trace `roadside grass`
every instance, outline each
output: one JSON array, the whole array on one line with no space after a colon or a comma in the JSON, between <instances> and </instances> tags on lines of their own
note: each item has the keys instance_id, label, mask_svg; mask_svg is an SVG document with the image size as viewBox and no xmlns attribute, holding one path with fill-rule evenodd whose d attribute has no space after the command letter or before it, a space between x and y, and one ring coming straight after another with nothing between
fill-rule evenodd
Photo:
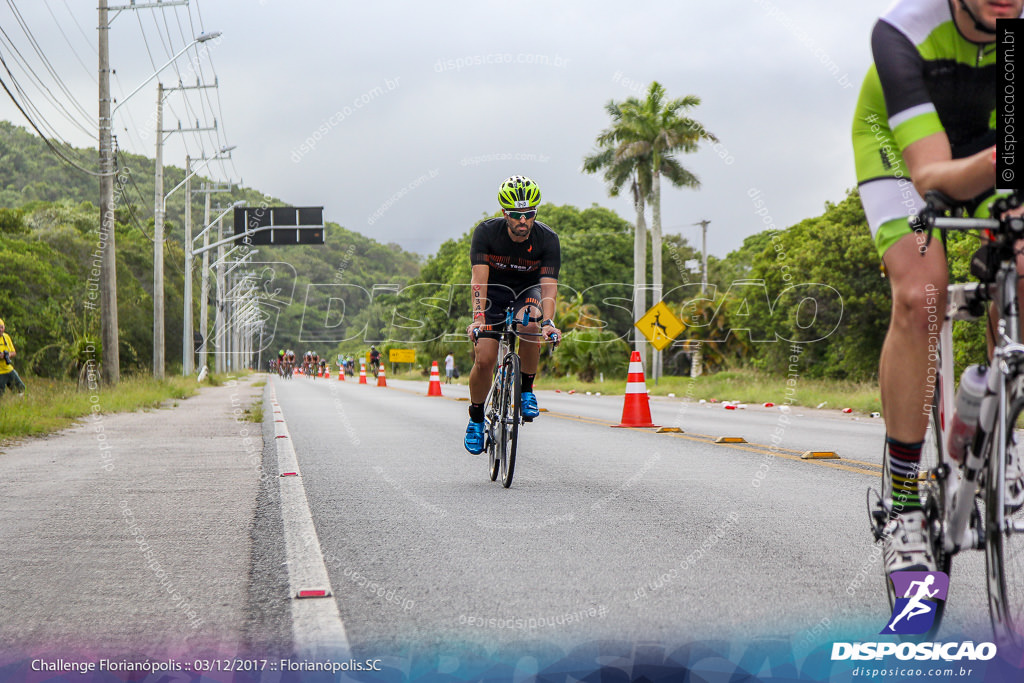
<instances>
[{"instance_id":1,"label":"roadside grass","mask_svg":"<svg viewBox=\"0 0 1024 683\"><path fill-rule=\"evenodd\" d=\"M262 397L260 397L248 408L244 411L243 418L246 421L254 423L262 423L264 416L264 412L262 402Z\"/></svg>"},{"instance_id":2,"label":"roadside grass","mask_svg":"<svg viewBox=\"0 0 1024 683\"><path fill-rule=\"evenodd\" d=\"M95 412L106 414L159 408L165 401L185 399L196 394L200 386L193 377L169 376L160 382L148 376L125 376L115 388L102 387L92 390L83 386L80 390L74 380L58 380L35 377L24 377L28 389L24 396L18 396L9 390L0 398L0 444L15 439L54 432L69 427L78 419ZM229 379L226 375L211 376L211 385L219 386Z\"/></svg>"}]
</instances>

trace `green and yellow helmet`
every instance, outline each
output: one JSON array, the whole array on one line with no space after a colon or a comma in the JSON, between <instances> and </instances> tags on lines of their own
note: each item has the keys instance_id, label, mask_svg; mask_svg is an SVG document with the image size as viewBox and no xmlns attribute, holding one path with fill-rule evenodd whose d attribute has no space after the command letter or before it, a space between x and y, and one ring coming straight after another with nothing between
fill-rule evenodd
<instances>
[{"instance_id":1,"label":"green and yellow helmet","mask_svg":"<svg viewBox=\"0 0 1024 683\"><path fill-rule=\"evenodd\" d=\"M541 198L541 193L538 184L526 176L515 175L508 178L501 183L498 194L499 204L505 209L517 209L530 208L539 205Z\"/></svg>"}]
</instances>

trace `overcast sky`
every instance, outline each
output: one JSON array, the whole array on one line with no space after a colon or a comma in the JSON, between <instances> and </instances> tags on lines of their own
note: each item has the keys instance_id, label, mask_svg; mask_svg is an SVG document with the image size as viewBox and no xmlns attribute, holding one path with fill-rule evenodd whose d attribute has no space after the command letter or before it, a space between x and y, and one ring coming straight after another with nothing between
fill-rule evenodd
<instances>
[{"instance_id":1,"label":"overcast sky","mask_svg":"<svg viewBox=\"0 0 1024 683\"><path fill-rule=\"evenodd\" d=\"M757 189L778 228L821 213L826 200L839 201L855 182L849 131L861 80L870 63L869 32L889 0L854 3L813 0L662 0L633 2L319 2L305 0L194 0L189 7L125 11L114 20L110 38L115 97L123 98L202 30L224 32L220 39L190 50L174 64L187 84L194 84L196 70L210 83L215 72L220 90L170 93L164 128L218 120L218 133L169 135L164 163L183 167L185 154L210 154L223 144L237 145L230 164L211 163L210 174L244 183L295 205L324 205L326 220L425 255L496 209L497 184L511 174L528 174L540 184L545 202L585 207L597 202L633 221L630 202L610 198L600 178L581 173L581 162L608 121L604 104L641 93L653 79L662 82L671 97L696 94L703 103L691 113L722 141L682 160L703 181L701 190L662 188L664 232L681 234L699 249L701 219L709 219L708 251L720 258L765 227L749 196ZM18 0L14 4L62 81L93 119L77 116L87 131L96 129L96 0ZM154 156L155 80L119 109L113 125L122 149ZM48 121L76 146L96 146L95 138L72 126L19 74L10 45L3 43L0 52ZM7 5L0 9L0 25L46 84L55 84ZM27 126L25 120L4 95L0 117ZM178 84L174 67L160 72L166 87Z\"/></svg>"}]
</instances>

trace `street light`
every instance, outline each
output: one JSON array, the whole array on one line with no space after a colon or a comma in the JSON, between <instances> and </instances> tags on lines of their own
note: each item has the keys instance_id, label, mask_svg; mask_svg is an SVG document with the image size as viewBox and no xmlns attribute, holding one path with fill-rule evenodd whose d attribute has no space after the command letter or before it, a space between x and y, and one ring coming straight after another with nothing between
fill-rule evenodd
<instances>
[{"instance_id":1,"label":"street light","mask_svg":"<svg viewBox=\"0 0 1024 683\"><path fill-rule=\"evenodd\" d=\"M192 373L194 352L193 347L193 341L194 331L192 317L192 275L193 245L194 241L199 239L215 224L236 207L246 204L244 200L239 200L232 204L210 223L194 239L190 233L190 225L186 232L185 243L184 307L183 322L183 375L188 376ZM222 148L221 153L228 152L235 147L234 146ZM207 163L218 157L214 155Z\"/></svg>"},{"instance_id":2,"label":"street light","mask_svg":"<svg viewBox=\"0 0 1024 683\"><path fill-rule=\"evenodd\" d=\"M114 192L113 181L112 126L114 113L162 71L195 44L219 37L221 32L200 35L172 57L134 90L112 107L109 79L110 72L108 35L110 27L107 0L99 0L99 119L100 197L101 235L104 239L102 252L101 285L101 338L103 349L103 377L106 384L115 385L119 382L119 366L117 308Z\"/></svg>"},{"instance_id":3,"label":"street light","mask_svg":"<svg viewBox=\"0 0 1024 683\"><path fill-rule=\"evenodd\" d=\"M111 111L111 117L124 103L155 78L158 76L161 71L169 66L179 57L194 45L213 39L217 38L223 34L219 31L208 33L204 33L197 37L173 56L150 76L117 104Z\"/></svg>"},{"instance_id":4,"label":"street light","mask_svg":"<svg viewBox=\"0 0 1024 683\"><path fill-rule=\"evenodd\" d=\"M153 374L156 379L164 379L164 340L163 297L164 293L163 272L163 226L166 200L180 185L165 196L163 192L163 163L162 152L164 131L162 127L163 88L161 83L158 87L156 128L156 135L154 225L154 278L153 301ZM221 32L203 33L186 45L114 107L114 112L160 73L194 45L219 37ZM196 130L205 130L200 128L197 123ZM191 177L186 175L185 183Z\"/></svg>"}]
</instances>

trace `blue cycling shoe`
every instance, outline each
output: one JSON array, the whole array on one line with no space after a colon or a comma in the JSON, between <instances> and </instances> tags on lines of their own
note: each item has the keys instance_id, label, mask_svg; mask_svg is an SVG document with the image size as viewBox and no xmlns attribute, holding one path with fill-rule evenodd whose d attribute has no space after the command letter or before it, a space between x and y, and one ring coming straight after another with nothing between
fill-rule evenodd
<instances>
[{"instance_id":1,"label":"blue cycling shoe","mask_svg":"<svg viewBox=\"0 0 1024 683\"><path fill-rule=\"evenodd\" d=\"M540 412L539 410L536 396L534 392L522 392L521 397L521 410L523 418L529 420L538 417Z\"/></svg>"},{"instance_id":2,"label":"blue cycling shoe","mask_svg":"<svg viewBox=\"0 0 1024 683\"><path fill-rule=\"evenodd\" d=\"M467 428L464 443L466 450L470 453L475 455L483 452L485 443L485 422L476 422L470 421Z\"/></svg>"}]
</instances>

